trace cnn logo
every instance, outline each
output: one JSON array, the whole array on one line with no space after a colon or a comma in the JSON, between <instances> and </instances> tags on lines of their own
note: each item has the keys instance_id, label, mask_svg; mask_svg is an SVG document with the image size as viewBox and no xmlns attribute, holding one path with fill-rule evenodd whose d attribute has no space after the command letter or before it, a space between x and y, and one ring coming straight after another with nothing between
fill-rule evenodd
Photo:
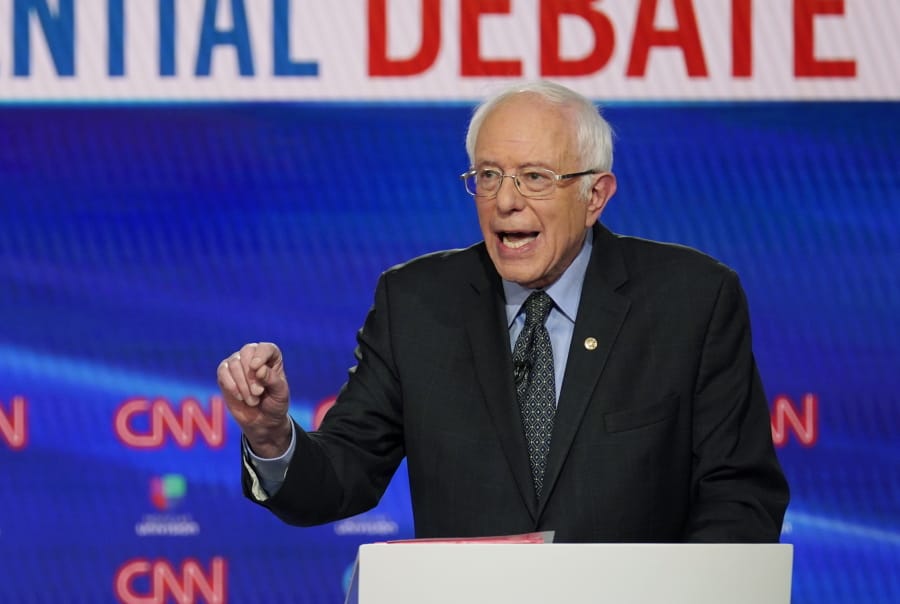
<instances>
[{"instance_id":1,"label":"cnn logo","mask_svg":"<svg viewBox=\"0 0 900 604\"><path fill-rule=\"evenodd\" d=\"M139 449L157 449L163 446L168 435L179 447L186 448L193 446L200 437L209 447L218 448L224 444L225 436L225 406L221 397L215 396L211 398L208 412L206 412L197 400L192 398L184 399L178 407L166 399L131 398L125 401L117 409L114 416L114 427L117 437L127 446Z\"/></svg>"},{"instance_id":2,"label":"cnn logo","mask_svg":"<svg viewBox=\"0 0 900 604\"><path fill-rule=\"evenodd\" d=\"M14 396L10 402L10 408L7 412L0 403L0 440L5 441L8 447L14 450L19 450L24 448L27 444L28 437L27 420L27 404L25 398L21 396Z\"/></svg>"},{"instance_id":3,"label":"cnn logo","mask_svg":"<svg viewBox=\"0 0 900 604\"><path fill-rule=\"evenodd\" d=\"M214 557L210 563L209 571L205 572L198 561L194 559L186 559L177 569L168 561L163 559L151 560L140 558L130 560L121 566L115 575L114 584L115 594L119 602L126 604L163 604L173 601L178 604L191 604L202 602L209 604L225 604L227 596L226 561L223 557Z\"/></svg>"},{"instance_id":4,"label":"cnn logo","mask_svg":"<svg viewBox=\"0 0 900 604\"><path fill-rule=\"evenodd\" d=\"M792 432L800 444L806 447L813 447L819 439L819 400L817 395L807 392L802 398L799 408L787 395L779 395L774 398L771 414L771 427L773 441L776 447L782 447L786 445Z\"/></svg>"}]
</instances>

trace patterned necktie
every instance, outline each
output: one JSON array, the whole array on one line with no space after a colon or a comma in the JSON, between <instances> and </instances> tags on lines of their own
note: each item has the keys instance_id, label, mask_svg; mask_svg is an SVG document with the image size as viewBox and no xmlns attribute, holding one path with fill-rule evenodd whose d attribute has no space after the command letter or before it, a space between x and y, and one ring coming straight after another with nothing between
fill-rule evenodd
<instances>
[{"instance_id":1,"label":"patterned necktie","mask_svg":"<svg viewBox=\"0 0 900 604\"><path fill-rule=\"evenodd\" d=\"M549 450L555 412L555 383L552 350L549 333L544 323L554 303L545 291L534 291L524 303L526 316L524 327L516 341L513 352L513 361L516 392L525 434L536 495L540 498L547 457Z\"/></svg>"}]
</instances>

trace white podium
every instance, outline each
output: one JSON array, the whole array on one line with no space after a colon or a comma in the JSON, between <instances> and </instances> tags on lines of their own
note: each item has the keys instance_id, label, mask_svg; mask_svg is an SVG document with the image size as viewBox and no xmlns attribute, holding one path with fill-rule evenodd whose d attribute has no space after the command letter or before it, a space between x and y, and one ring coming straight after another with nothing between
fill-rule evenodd
<instances>
[{"instance_id":1,"label":"white podium","mask_svg":"<svg viewBox=\"0 0 900 604\"><path fill-rule=\"evenodd\" d=\"M466 604L511 602L516 604L597 603L636 604L655 603L680 604L788 604L790 600L793 548L790 544L493 544L406 542L364 545L360 547L355 571L347 602L362 604Z\"/></svg>"}]
</instances>

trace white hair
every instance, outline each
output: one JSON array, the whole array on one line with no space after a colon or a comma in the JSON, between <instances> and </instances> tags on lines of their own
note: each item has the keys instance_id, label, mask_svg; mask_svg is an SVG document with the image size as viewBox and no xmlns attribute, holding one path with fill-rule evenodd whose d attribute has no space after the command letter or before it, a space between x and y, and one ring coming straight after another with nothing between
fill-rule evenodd
<instances>
[{"instance_id":1,"label":"white hair","mask_svg":"<svg viewBox=\"0 0 900 604\"><path fill-rule=\"evenodd\" d=\"M470 164L474 166L474 149L480 129L486 117L503 102L518 94L533 94L546 102L571 112L578 156L586 163L577 169L594 169L604 172L611 171L613 156L612 130L609 124L603 117L599 108L591 100L568 88L549 81L539 81L515 84L502 90L483 102L476 108L470 121L466 137L466 149ZM586 194L590 187L590 180L584 180Z\"/></svg>"}]
</instances>

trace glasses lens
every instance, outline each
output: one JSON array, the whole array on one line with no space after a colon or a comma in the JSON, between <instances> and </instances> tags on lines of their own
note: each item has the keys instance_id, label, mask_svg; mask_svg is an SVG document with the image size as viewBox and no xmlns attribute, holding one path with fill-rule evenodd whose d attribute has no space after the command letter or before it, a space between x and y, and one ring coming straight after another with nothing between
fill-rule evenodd
<instances>
[{"instance_id":1,"label":"glasses lens","mask_svg":"<svg viewBox=\"0 0 900 604\"><path fill-rule=\"evenodd\" d=\"M554 173L544 169L538 168L529 168L519 173L517 179L523 194L530 195L541 195L548 194L554 188L555 180Z\"/></svg>"},{"instance_id":2,"label":"glasses lens","mask_svg":"<svg viewBox=\"0 0 900 604\"><path fill-rule=\"evenodd\" d=\"M490 196L496 193L500 186L503 177L501 172L492 168L484 168L477 171L475 175L475 185L477 194L483 196Z\"/></svg>"},{"instance_id":3,"label":"glasses lens","mask_svg":"<svg viewBox=\"0 0 900 604\"><path fill-rule=\"evenodd\" d=\"M476 176L473 174L467 174L464 178L465 187L468 193L474 196L477 194Z\"/></svg>"},{"instance_id":4,"label":"glasses lens","mask_svg":"<svg viewBox=\"0 0 900 604\"><path fill-rule=\"evenodd\" d=\"M515 185L521 195L538 198L551 195L556 185L556 177L555 173L547 169L535 167L524 169L515 176ZM505 175L497 168L481 168L465 175L464 181L467 192L474 196L489 198L497 194Z\"/></svg>"}]
</instances>

